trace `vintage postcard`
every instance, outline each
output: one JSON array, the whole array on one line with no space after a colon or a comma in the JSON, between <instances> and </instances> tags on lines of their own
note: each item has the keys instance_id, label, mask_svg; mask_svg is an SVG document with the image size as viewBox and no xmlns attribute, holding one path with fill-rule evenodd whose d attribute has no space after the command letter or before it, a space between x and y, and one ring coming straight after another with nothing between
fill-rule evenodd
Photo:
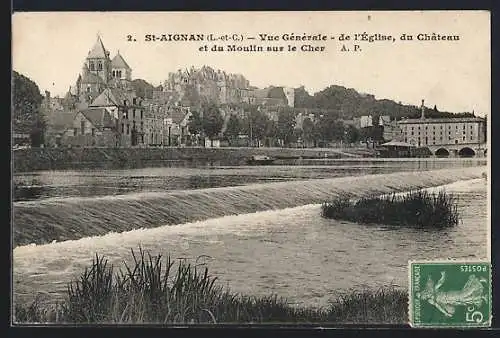
<instances>
[{"instance_id":1,"label":"vintage postcard","mask_svg":"<svg viewBox=\"0 0 500 338\"><path fill-rule=\"evenodd\" d=\"M12 324L164 324L169 326L196 324L309 324L337 327L348 324L464 327L491 326L490 207L490 71L490 13L486 11L333 11L313 12L17 12L12 17L12 298Z\"/></svg>"}]
</instances>

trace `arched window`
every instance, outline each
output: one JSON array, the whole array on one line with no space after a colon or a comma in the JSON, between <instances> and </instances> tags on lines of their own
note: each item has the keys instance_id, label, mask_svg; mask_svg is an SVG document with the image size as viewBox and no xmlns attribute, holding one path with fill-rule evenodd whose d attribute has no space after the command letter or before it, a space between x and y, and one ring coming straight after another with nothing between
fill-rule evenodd
<instances>
[{"instance_id":1,"label":"arched window","mask_svg":"<svg viewBox=\"0 0 500 338\"><path fill-rule=\"evenodd\" d=\"M98 71L102 71L103 70L103 66L101 61L99 61L97 65L97 67Z\"/></svg>"},{"instance_id":2,"label":"arched window","mask_svg":"<svg viewBox=\"0 0 500 338\"><path fill-rule=\"evenodd\" d=\"M94 62L90 61L89 64L89 68L92 72L93 70L94 72L95 68Z\"/></svg>"}]
</instances>

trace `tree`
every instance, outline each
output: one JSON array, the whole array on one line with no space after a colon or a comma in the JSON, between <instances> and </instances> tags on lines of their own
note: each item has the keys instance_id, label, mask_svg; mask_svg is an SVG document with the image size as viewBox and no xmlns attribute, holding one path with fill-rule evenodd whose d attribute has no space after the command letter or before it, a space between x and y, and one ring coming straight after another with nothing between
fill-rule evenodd
<instances>
[{"instance_id":1,"label":"tree","mask_svg":"<svg viewBox=\"0 0 500 338\"><path fill-rule=\"evenodd\" d=\"M316 139L315 126L312 120L308 117L303 120L302 126L302 130L303 130L302 136L305 142L308 145L313 142L313 146L316 147Z\"/></svg>"},{"instance_id":2,"label":"tree","mask_svg":"<svg viewBox=\"0 0 500 338\"><path fill-rule=\"evenodd\" d=\"M228 121L224 135L229 142L232 143L239 135L241 131L241 127L239 118L235 115L231 115Z\"/></svg>"},{"instance_id":3,"label":"tree","mask_svg":"<svg viewBox=\"0 0 500 338\"><path fill-rule=\"evenodd\" d=\"M359 141L361 136L360 133L360 132L356 127L352 125L348 125L345 129L345 141L350 144L355 143Z\"/></svg>"},{"instance_id":4,"label":"tree","mask_svg":"<svg viewBox=\"0 0 500 338\"><path fill-rule=\"evenodd\" d=\"M324 143L343 140L344 136L344 124L333 115L323 115L318 121L317 125L319 137Z\"/></svg>"},{"instance_id":5,"label":"tree","mask_svg":"<svg viewBox=\"0 0 500 338\"><path fill-rule=\"evenodd\" d=\"M189 131L193 134L202 134L203 130L203 123L201 115L199 111L192 111L187 124Z\"/></svg>"},{"instance_id":6,"label":"tree","mask_svg":"<svg viewBox=\"0 0 500 338\"><path fill-rule=\"evenodd\" d=\"M244 121L242 131L246 133L250 140L251 146L253 146L254 140L261 141L266 134L269 122L269 119L265 113L259 110L254 107L249 107L249 109L247 112L247 117Z\"/></svg>"},{"instance_id":7,"label":"tree","mask_svg":"<svg viewBox=\"0 0 500 338\"><path fill-rule=\"evenodd\" d=\"M37 84L27 77L13 70L12 85L13 96L12 101L12 113L13 129L15 133L25 133L30 135L31 143L32 147L37 147L43 144L44 134L46 127L46 122L41 109L41 105L43 98L37 85Z\"/></svg>"},{"instance_id":8,"label":"tree","mask_svg":"<svg viewBox=\"0 0 500 338\"><path fill-rule=\"evenodd\" d=\"M213 139L218 136L223 126L224 120L219 110L215 105L211 104L205 108L202 120L203 128L204 133L210 138L211 144L213 147Z\"/></svg>"},{"instance_id":9,"label":"tree","mask_svg":"<svg viewBox=\"0 0 500 338\"><path fill-rule=\"evenodd\" d=\"M296 121L295 116L290 110L286 109L281 109L278 114L277 129L278 134L277 136L283 141L284 145L288 145L292 142L293 138Z\"/></svg>"}]
</instances>

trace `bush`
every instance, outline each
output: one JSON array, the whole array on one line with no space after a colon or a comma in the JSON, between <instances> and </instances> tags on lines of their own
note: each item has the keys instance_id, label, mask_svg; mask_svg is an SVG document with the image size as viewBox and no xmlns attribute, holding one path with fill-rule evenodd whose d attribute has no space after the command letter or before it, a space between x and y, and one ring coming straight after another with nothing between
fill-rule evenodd
<instances>
[{"instance_id":1,"label":"bush","mask_svg":"<svg viewBox=\"0 0 500 338\"><path fill-rule=\"evenodd\" d=\"M168 256L165 265L162 264L161 255L153 256L146 254L140 249L139 257L132 251L134 265L115 272L103 257L96 256L91 267L85 270L78 280L69 283L67 297L62 304L52 305L43 305L36 300L30 305L16 304L14 316L17 323L183 323L325 323L353 322L406 323L407 293L395 290L364 291L343 296L324 309L309 307L292 307L286 300L275 295L263 297L245 296L232 293L216 284L216 278L209 276L207 268L180 260L176 267Z\"/></svg>"},{"instance_id":2,"label":"bush","mask_svg":"<svg viewBox=\"0 0 500 338\"><path fill-rule=\"evenodd\" d=\"M403 195L398 195L394 193L390 195L376 197L362 198L358 200L353 200L344 195L339 197L331 202L322 204L322 216L326 218L338 219L365 224L381 224L401 226L410 226L420 228L445 228L457 225L459 221L459 215L457 210L456 199L453 195L447 194L444 190L437 193L431 193L425 190L416 190Z\"/></svg>"}]
</instances>

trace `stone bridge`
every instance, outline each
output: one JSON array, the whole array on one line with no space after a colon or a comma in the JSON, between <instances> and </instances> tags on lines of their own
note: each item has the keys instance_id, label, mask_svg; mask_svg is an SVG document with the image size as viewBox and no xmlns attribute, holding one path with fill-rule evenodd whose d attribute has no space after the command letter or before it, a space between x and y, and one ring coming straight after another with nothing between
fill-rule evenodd
<instances>
[{"instance_id":1,"label":"stone bridge","mask_svg":"<svg viewBox=\"0 0 500 338\"><path fill-rule=\"evenodd\" d=\"M435 155L439 157L474 157L472 156L482 157L487 156L487 144L485 143L480 144L478 143L471 144L463 143L461 144L435 145L427 145L430 151Z\"/></svg>"}]
</instances>

